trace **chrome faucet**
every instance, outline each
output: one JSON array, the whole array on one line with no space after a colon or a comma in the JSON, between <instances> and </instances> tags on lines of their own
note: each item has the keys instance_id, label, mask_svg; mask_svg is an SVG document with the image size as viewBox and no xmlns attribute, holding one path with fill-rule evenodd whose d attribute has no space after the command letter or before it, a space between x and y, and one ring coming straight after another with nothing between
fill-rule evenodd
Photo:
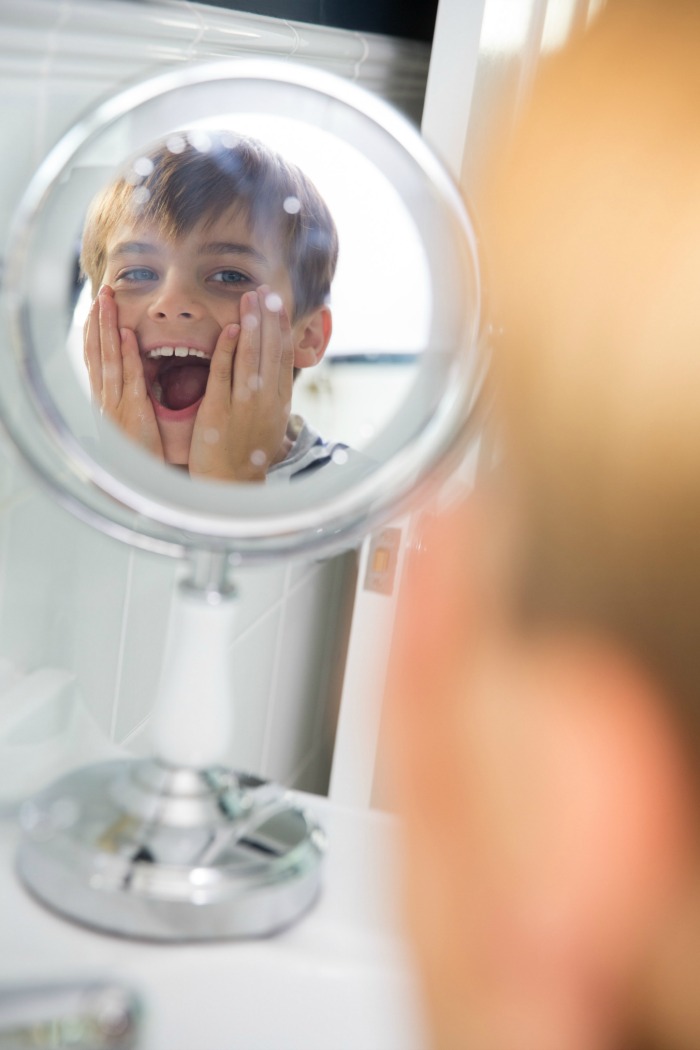
<instances>
[{"instance_id":1,"label":"chrome faucet","mask_svg":"<svg viewBox=\"0 0 700 1050\"><path fill-rule=\"evenodd\" d=\"M133 991L111 982L90 980L56 983L0 984L0 1050L112 1050L138 1050L138 1037L142 1010L139 999Z\"/></svg>"}]
</instances>

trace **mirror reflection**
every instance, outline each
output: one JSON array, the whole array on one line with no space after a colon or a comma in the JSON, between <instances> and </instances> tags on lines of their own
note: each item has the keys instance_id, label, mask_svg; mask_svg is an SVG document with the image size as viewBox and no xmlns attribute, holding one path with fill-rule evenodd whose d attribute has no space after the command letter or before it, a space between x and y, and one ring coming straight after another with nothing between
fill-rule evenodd
<instances>
[{"instance_id":1,"label":"mirror reflection","mask_svg":"<svg viewBox=\"0 0 700 1050\"><path fill-rule=\"evenodd\" d=\"M80 238L80 272L85 284L74 319L69 347L96 409L153 456L198 478L221 481L286 481L315 473L326 464L371 463L359 450L396 407L415 372L416 356L427 334L429 285L425 252L397 191L356 151L315 128L313 136L301 123L270 118L266 138L201 125L182 130L129 160L91 201Z\"/></svg>"},{"instance_id":2,"label":"mirror reflection","mask_svg":"<svg viewBox=\"0 0 700 1050\"><path fill-rule=\"evenodd\" d=\"M21 373L2 399L14 437L45 477L57 466L75 504L146 545L180 550L193 543L231 544L240 557L263 557L266 549L302 550L313 541L335 549L404 495L446 454L452 435L477 398L483 364L476 351L480 293L473 231L455 188L414 129L377 101L336 80L310 85L308 73L285 69L282 91L277 67L222 63L155 78L108 100L57 144L27 188L6 268ZM78 256L87 275L82 291L75 288Z\"/></svg>"},{"instance_id":3,"label":"mirror reflection","mask_svg":"<svg viewBox=\"0 0 700 1050\"><path fill-rule=\"evenodd\" d=\"M334 450L290 414L294 372L320 363L333 330L328 300L338 254L337 230L324 200L303 172L257 141L202 133L201 138L177 136L137 160L91 204L83 233L81 263L95 297L85 326L84 351L94 402L131 437L159 459L188 470L191 476L230 481L259 481L275 471L290 477L329 461Z\"/></svg>"}]
</instances>

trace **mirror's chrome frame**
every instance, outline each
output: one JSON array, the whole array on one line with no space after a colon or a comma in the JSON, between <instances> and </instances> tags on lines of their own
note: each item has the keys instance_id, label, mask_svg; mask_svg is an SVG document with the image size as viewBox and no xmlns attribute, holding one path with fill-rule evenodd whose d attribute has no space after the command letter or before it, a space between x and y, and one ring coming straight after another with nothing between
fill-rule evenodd
<instances>
[{"instance_id":1,"label":"mirror's chrome frame","mask_svg":"<svg viewBox=\"0 0 700 1050\"><path fill-rule=\"evenodd\" d=\"M0 393L0 409L6 429L31 468L68 510L115 538L160 553L178 556L192 549L226 550L238 561L266 561L276 556L326 555L350 545L375 524L403 506L411 493L472 435L485 369L484 361L459 366L448 389L420 434L374 471L345 490L336 485L322 501L300 502L281 513L271 513L266 503L256 503L256 494L242 491L258 486L237 486L235 503L222 492L209 492L208 508L153 496L153 489L136 490L91 458L73 436L32 375L31 331L22 289L32 227L75 154L121 118L146 103L192 85L250 80L300 86L357 111L388 134L423 172L457 224L455 230L470 261L473 302L471 324L454 356L474 354L480 328L480 283L475 232L467 210L451 178L410 122L380 99L344 79L288 62L246 59L194 65L159 74L128 87L85 114L53 148L26 189L10 234L4 291L16 356L32 391L30 407L43 430L29 441L25 431L17 426L8 399L25 397L21 390ZM146 459L124 439L124 458ZM194 488L198 500L213 485L198 483ZM155 461L142 470L163 471Z\"/></svg>"}]
</instances>

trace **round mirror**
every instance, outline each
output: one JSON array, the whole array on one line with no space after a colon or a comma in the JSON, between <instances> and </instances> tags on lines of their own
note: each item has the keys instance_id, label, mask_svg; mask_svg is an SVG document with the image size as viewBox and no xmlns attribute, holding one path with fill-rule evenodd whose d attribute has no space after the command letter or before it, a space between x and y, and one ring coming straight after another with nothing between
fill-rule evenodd
<instances>
[{"instance_id":1,"label":"round mirror","mask_svg":"<svg viewBox=\"0 0 700 1050\"><path fill-rule=\"evenodd\" d=\"M7 259L6 288L17 368L5 368L0 405L8 430L25 457L70 509L119 538L165 553L180 554L189 549L227 550L244 560L265 559L269 554L326 553L349 543L401 502L447 455L473 416L483 371L477 350L480 295L475 239L469 217L450 179L413 126L380 100L338 78L289 64L260 60L213 63L159 75L104 101L57 144L28 187L15 223ZM162 235L159 175L190 157L196 169L240 156L242 148L261 152L279 167L299 173L328 214L340 248L330 290L300 315L317 314L315 342L303 326L294 344L294 379L285 398L287 451L300 435L324 452L307 470L279 470L274 459L261 478L232 482L193 468L194 453L171 454L167 427L189 419L187 449L220 441L220 430L203 420L220 340L230 319L239 328L227 352L236 370L251 316L261 341L267 324L297 328L299 293L324 249L302 193L288 192L270 215L261 175L253 175L250 196L228 209L217 204L206 184L189 177L200 211L170 238L180 253L184 239L211 297L219 296L218 329L207 341L170 326L163 337L142 337L126 306L157 281ZM156 416L156 450L97 405L88 334L97 282L106 282L126 326L146 384L148 413ZM129 190L129 222L122 211L107 246L112 261L81 284L78 262L95 200L113 199L115 185ZM256 318L240 297L264 287ZM151 318L167 319L166 307L150 304ZM299 231L306 255L288 246ZM190 307L177 315L192 320ZM230 414L245 411L237 401Z\"/></svg>"}]
</instances>

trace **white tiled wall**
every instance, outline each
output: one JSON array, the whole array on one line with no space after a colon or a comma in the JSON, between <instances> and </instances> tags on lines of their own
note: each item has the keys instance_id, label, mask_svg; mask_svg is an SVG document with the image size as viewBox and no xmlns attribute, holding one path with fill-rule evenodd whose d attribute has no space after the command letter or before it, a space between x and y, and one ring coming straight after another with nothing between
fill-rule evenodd
<instances>
[{"instance_id":1,"label":"white tiled wall","mask_svg":"<svg viewBox=\"0 0 700 1050\"><path fill-rule=\"evenodd\" d=\"M427 69L426 46L235 13L177 0L138 3L127 0L3 0L0 10L0 125L4 158L0 170L0 242L3 246L17 201L35 166L80 112L119 83L169 64L240 54L273 54L322 66L376 90L414 116L419 114ZM140 753L149 749L149 717L157 682L176 563L126 547L97 533L52 502L18 460L13 448L0 447L0 658L22 675L50 665L74 672L80 697L105 739ZM234 764L302 788L322 791L327 783L331 743L342 672L355 567L353 553L325 563L285 564L239 571L240 625L228 651L239 699L238 732L231 757Z\"/></svg>"}]
</instances>

